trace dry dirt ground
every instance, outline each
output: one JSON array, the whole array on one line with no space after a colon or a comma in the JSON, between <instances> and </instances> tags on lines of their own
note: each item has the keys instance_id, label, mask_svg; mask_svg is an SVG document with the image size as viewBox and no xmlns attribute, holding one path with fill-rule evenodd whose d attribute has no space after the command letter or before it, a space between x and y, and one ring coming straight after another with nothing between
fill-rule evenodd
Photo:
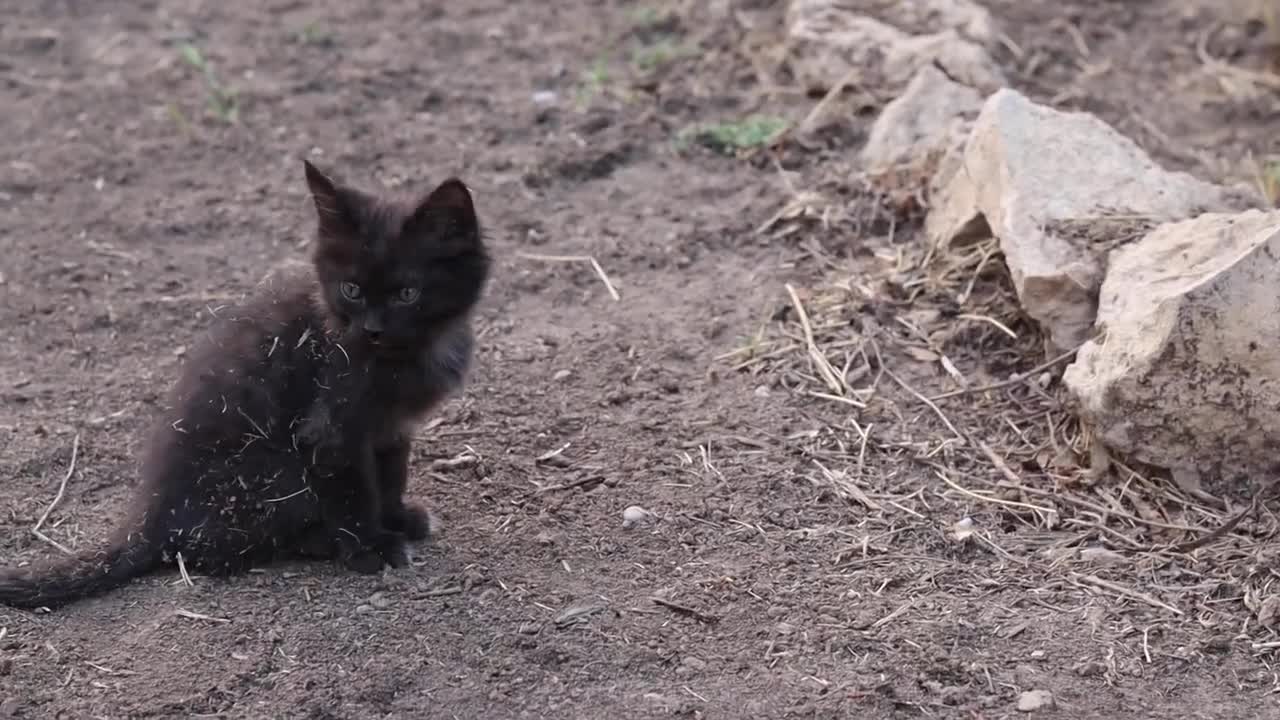
<instances>
[{"instance_id":1,"label":"dry dirt ground","mask_svg":"<svg viewBox=\"0 0 1280 720\"><path fill-rule=\"evenodd\" d=\"M1241 507L1237 498L1190 498L1152 473L1116 469L1085 484L1079 432L1060 407L1059 364L1003 387L923 402L958 388L942 357L975 386L1039 365L1034 329L1010 309L998 257L920 260L919 202L906 179L892 193L860 176L853 158L883 97L867 87L834 98L835 118L738 154L687 128L757 116L802 121L818 100L797 91L777 53L778 3L687 3L677 8L613 1L157 2L4 0L0 26L0 554L8 565L59 552L30 531L67 482L44 527L54 542L86 549L105 536L135 482L135 454L142 429L214 306L245 293L273 264L305 256L311 217L299 160L307 155L351 180L411 190L457 172L473 186L499 262L481 314L479 364L470 388L419 439L410 492L442 515L446 532L405 570L361 578L318 563L276 566L230 581L159 573L111 594L46 615L0 610L0 716L28 718L644 718L1011 718L1024 690L1049 690L1056 701L1036 718L1247 718L1280 716L1274 635L1258 619L1276 569L1266 508L1199 549L1186 545ZM1215 179L1252 177L1249 162L1280 151L1265 31L1167 0L1093 3L1070 0L991 0L1009 41L998 57L1018 86L1042 102L1094 111L1137 139L1163 163ZM863 393L827 399L795 308L808 306L815 345ZM529 256L594 256L620 294L616 301L590 265ZM653 511L650 520L624 529L622 511L633 504ZM738 134L748 146L775 127L766 121ZM974 534L958 540L955 523L968 517Z\"/></svg>"}]
</instances>

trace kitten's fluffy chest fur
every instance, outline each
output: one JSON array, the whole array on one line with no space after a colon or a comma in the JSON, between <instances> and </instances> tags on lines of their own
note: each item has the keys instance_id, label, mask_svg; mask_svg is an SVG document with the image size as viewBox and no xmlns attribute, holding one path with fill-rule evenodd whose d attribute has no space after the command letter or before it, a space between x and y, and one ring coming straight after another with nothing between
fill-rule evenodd
<instances>
[{"instance_id":1,"label":"kitten's fluffy chest fur","mask_svg":"<svg viewBox=\"0 0 1280 720\"><path fill-rule=\"evenodd\" d=\"M380 354L373 348L344 344L340 338L332 341L336 351L328 354L330 361L336 364L340 383L352 383L347 388L335 387L329 390L349 393L344 400L360 406L356 412L371 422L365 431L375 444L382 445L401 437L411 435L414 428L429 413L465 382L473 351L473 336L468 322L459 320L440 330L439 336L422 349L407 355ZM317 407L328 405L324 397L317 397Z\"/></svg>"}]
</instances>

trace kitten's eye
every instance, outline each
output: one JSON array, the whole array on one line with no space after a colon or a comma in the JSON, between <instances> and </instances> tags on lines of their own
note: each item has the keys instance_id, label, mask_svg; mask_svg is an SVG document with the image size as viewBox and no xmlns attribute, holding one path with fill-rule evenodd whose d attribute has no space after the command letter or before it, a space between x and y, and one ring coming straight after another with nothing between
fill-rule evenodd
<instances>
[{"instance_id":1,"label":"kitten's eye","mask_svg":"<svg viewBox=\"0 0 1280 720\"><path fill-rule=\"evenodd\" d=\"M420 295L420 289L409 287L400 288L397 299L404 304L411 304L417 301Z\"/></svg>"},{"instance_id":2,"label":"kitten's eye","mask_svg":"<svg viewBox=\"0 0 1280 720\"><path fill-rule=\"evenodd\" d=\"M349 300L354 301L358 301L362 299L362 289L358 284L350 282L343 282L340 286L340 290L343 296Z\"/></svg>"}]
</instances>

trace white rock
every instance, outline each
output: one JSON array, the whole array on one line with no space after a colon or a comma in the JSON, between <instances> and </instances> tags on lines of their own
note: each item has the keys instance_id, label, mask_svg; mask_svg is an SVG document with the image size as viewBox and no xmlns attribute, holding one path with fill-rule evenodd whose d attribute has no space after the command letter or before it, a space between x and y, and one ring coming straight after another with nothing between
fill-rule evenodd
<instances>
[{"instance_id":1,"label":"white rock","mask_svg":"<svg viewBox=\"0 0 1280 720\"><path fill-rule=\"evenodd\" d=\"M989 17L977 15L954 19L944 7L961 5L961 0L905 0L894 4L905 9L897 15L908 25L938 23L925 34L913 35L889 23L863 14L834 0L792 0L787 13L787 49L801 82L811 90L824 91L850 77L863 85L872 85L892 92L902 88L921 67L935 63L958 81L986 91L991 91L1005 84L1004 75L980 43L966 38L963 33L992 34Z\"/></svg>"},{"instance_id":2,"label":"white rock","mask_svg":"<svg viewBox=\"0 0 1280 720\"><path fill-rule=\"evenodd\" d=\"M1064 383L1077 401L1081 415L1104 445L1155 466L1219 478L1271 469L1275 455L1273 438L1280 434L1280 321L1280 212L1253 211L1237 214L1206 214L1191 220L1163 225L1142 239L1112 253L1100 296L1098 322L1102 335L1084 345L1064 375Z\"/></svg>"},{"instance_id":3,"label":"white rock","mask_svg":"<svg viewBox=\"0 0 1280 720\"><path fill-rule=\"evenodd\" d=\"M900 96L886 105L873 125L866 145L860 154L867 169L877 169L924 159L933 154L962 144L982 106L983 98L976 90L953 81L931 64L919 70Z\"/></svg>"},{"instance_id":4,"label":"white rock","mask_svg":"<svg viewBox=\"0 0 1280 720\"><path fill-rule=\"evenodd\" d=\"M1177 220L1226 207L1227 191L1186 174L1161 169L1134 143L1091 114L1063 112L1035 104L1017 91L1002 88L987 99L959 156L943 163L945 176L935 186L925 232L942 249L954 240L993 235L998 238L1023 309L1047 331L1051 351L1074 348L1088 338L1096 313L1096 295L1103 276L1102 258L1092 242L1071 237L1100 231L1104 241L1109 217L1146 217L1155 222Z\"/></svg>"},{"instance_id":5,"label":"white rock","mask_svg":"<svg viewBox=\"0 0 1280 720\"><path fill-rule=\"evenodd\" d=\"M1051 692L1044 690L1029 690L1024 692L1019 696L1016 707L1019 712L1031 712L1042 709L1049 709L1055 707L1055 701Z\"/></svg>"},{"instance_id":6,"label":"white rock","mask_svg":"<svg viewBox=\"0 0 1280 720\"><path fill-rule=\"evenodd\" d=\"M645 521L653 515L649 511L639 506L632 505L623 510L623 524L624 528L628 528Z\"/></svg>"}]
</instances>

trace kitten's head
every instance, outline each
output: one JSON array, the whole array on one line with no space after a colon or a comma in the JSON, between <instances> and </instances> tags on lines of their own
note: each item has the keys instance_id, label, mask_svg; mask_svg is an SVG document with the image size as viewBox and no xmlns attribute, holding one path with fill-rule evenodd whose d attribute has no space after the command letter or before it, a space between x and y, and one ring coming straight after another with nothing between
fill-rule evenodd
<instances>
[{"instance_id":1,"label":"kitten's head","mask_svg":"<svg viewBox=\"0 0 1280 720\"><path fill-rule=\"evenodd\" d=\"M426 346L455 321L467 315L479 299L488 274L489 263L470 192L459 179L449 179L415 203L387 202L333 181L305 160L306 177L319 219L314 260L324 307L329 312L331 325L349 342L360 342L382 353L412 352Z\"/></svg>"}]
</instances>

